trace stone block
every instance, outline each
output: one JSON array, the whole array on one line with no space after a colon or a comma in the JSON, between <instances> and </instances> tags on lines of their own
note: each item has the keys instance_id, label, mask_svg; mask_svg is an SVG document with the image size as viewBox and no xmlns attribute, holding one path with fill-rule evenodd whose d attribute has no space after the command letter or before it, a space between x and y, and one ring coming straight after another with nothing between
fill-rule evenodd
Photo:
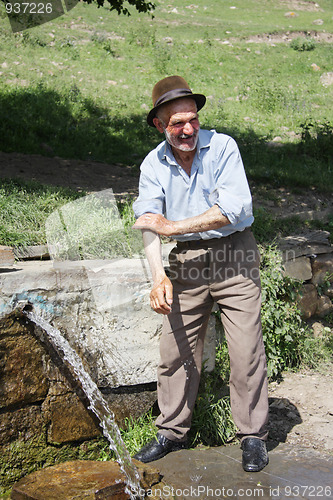
<instances>
[{"instance_id":1,"label":"stone block","mask_svg":"<svg viewBox=\"0 0 333 500\"><path fill-rule=\"evenodd\" d=\"M301 312L302 316L306 319L310 318L312 316L316 313L318 300L318 296L316 288L313 284L303 284L297 298L297 303Z\"/></svg>"},{"instance_id":2,"label":"stone block","mask_svg":"<svg viewBox=\"0 0 333 500\"><path fill-rule=\"evenodd\" d=\"M43 259L48 259L50 258L48 249L47 245L35 245L33 246L29 246L17 248L14 249L14 254L17 259L22 260L29 260L36 259L34 260Z\"/></svg>"},{"instance_id":3,"label":"stone block","mask_svg":"<svg viewBox=\"0 0 333 500\"><path fill-rule=\"evenodd\" d=\"M14 485L11 495L11 500L68 500L83 499L90 500L111 498L117 500L125 500L129 498L125 491L126 484L125 480L125 476L121 471L118 464L112 461L104 462L82 461L77 461L67 462L37 471L27 476Z\"/></svg>"},{"instance_id":4,"label":"stone block","mask_svg":"<svg viewBox=\"0 0 333 500\"><path fill-rule=\"evenodd\" d=\"M320 285L324 284L327 280L333 283L333 254L323 254L325 255L320 255L315 258L312 263L312 273L313 271L312 283L315 285Z\"/></svg>"},{"instance_id":5,"label":"stone block","mask_svg":"<svg viewBox=\"0 0 333 500\"><path fill-rule=\"evenodd\" d=\"M286 261L284 264L284 274L294 279L301 281L306 281L312 279L312 271L310 258L302 256L304 257L299 257L293 260Z\"/></svg>"},{"instance_id":6,"label":"stone block","mask_svg":"<svg viewBox=\"0 0 333 500\"><path fill-rule=\"evenodd\" d=\"M43 362L44 351L31 333L31 329L23 321L16 318L14 314L0 320L0 408L10 408L19 405L31 404L43 400L46 396L49 385L44 369Z\"/></svg>"},{"instance_id":7,"label":"stone block","mask_svg":"<svg viewBox=\"0 0 333 500\"><path fill-rule=\"evenodd\" d=\"M333 307L332 300L328 297L324 295L323 295L319 297L317 304L317 308L315 314L320 317L324 317L329 314L333 311Z\"/></svg>"},{"instance_id":8,"label":"stone block","mask_svg":"<svg viewBox=\"0 0 333 500\"><path fill-rule=\"evenodd\" d=\"M60 444L73 441L79 441L94 438L99 436L101 432L97 422L91 416L75 393L69 393L64 395L50 397L45 400L42 406L43 413L48 425L47 439L50 444Z\"/></svg>"},{"instance_id":9,"label":"stone block","mask_svg":"<svg viewBox=\"0 0 333 500\"><path fill-rule=\"evenodd\" d=\"M330 234L328 231L316 230L314 231L308 231L301 234L287 236L287 237L278 239L278 247L282 253L283 259L284 261L293 260L301 256L310 256L325 253L333 253L333 247L329 241Z\"/></svg>"},{"instance_id":10,"label":"stone block","mask_svg":"<svg viewBox=\"0 0 333 500\"><path fill-rule=\"evenodd\" d=\"M109 499L120 500L127 500L129 495L125 490L126 486L125 475L117 462L111 460L106 462L83 460L76 460L67 462L38 470L23 478L14 485L11 495L11 500L76 500L80 499L93 500L105 500ZM150 465L133 460L133 465L137 470L140 484L134 485L131 492L133 496L141 498L145 493L154 500L162 498L153 494L154 488L158 487L162 490L167 485L161 481L162 477L158 469Z\"/></svg>"},{"instance_id":11,"label":"stone block","mask_svg":"<svg viewBox=\"0 0 333 500\"><path fill-rule=\"evenodd\" d=\"M15 258L13 248L11 247L0 245L0 267L4 268L4 267L13 265L15 261Z\"/></svg>"},{"instance_id":12,"label":"stone block","mask_svg":"<svg viewBox=\"0 0 333 500\"><path fill-rule=\"evenodd\" d=\"M47 261L33 262L21 262L12 273L0 274L0 314L10 313L18 303L32 302L35 312L59 329L82 358L86 360L95 382L100 386L116 387L149 383L156 381L156 370L159 357L159 340L162 321L162 317L151 310L149 302L150 284L146 262L139 259L123 259L113 262L77 262L61 263L54 267L52 262Z\"/></svg>"},{"instance_id":13,"label":"stone block","mask_svg":"<svg viewBox=\"0 0 333 500\"><path fill-rule=\"evenodd\" d=\"M30 405L26 407L6 412L0 413L0 446L3 446L13 441L20 439L25 441L34 438L39 437L43 432L45 423L41 408L39 405Z\"/></svg>"}]
</instances>

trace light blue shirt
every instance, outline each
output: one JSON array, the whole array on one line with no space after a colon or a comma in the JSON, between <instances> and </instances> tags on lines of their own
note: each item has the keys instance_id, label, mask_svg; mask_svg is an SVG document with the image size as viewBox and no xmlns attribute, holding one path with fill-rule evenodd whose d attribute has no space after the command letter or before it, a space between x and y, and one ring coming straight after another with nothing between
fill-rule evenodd
<instances>
[{"instance_id":1,"label":"light blue shirt","mask_svg":"<svg viewBox=\"0 0 333 500\"><path fill-rule=\"evenodd\" d=\"M133 205L134 213L137 218L147 212L162 214L168 219L174 221L181 220L201 214L217 203L223 213L231 223L221 228L197 233L190 233L174 236L176 240L181 241L222 237L244 229L253 223L252 204L252 199L239 149L234 139L224 134L217 133L216 131L200 130L197 146L197 151L192 165L190 177L176 161L169 144L165 141L147 155L142 164L139 185L139 196Z\"/></svg>"}]
</instances>

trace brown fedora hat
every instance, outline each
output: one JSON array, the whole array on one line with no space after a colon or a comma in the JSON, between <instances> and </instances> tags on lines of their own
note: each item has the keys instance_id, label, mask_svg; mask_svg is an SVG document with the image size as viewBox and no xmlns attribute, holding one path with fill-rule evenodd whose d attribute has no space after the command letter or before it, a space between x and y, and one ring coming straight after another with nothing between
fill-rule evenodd
<instances>
[{"instance_id":1,"label":"brown fedora hat","mask_svg":"<svg viewBox=\"0 0 333 500\"><path fill-rule=\"evenodd\" d=\"M197 105L197 109L200 110L204 105L206 101L206 97L201 94L193 94L188 84L185 79L179 76L171 76L163 79L156 83L153 89L152 94L153 107L147 117L147 121L150 126L154 127L153 119L156 117L157 110L164 104L176 99L187 97L194 99Z\"/></svg>"}]
</instances>

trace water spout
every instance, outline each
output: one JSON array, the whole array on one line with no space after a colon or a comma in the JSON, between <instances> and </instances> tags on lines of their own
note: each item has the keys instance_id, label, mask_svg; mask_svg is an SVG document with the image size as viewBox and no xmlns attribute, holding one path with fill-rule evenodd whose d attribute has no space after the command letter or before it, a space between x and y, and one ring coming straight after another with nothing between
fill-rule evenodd
<instances>
[{"instance_id":1,"label":"water spout","mask_svg":"<svg viewBox=\"0 0 333 500\"><path fill-rule=\"evenodd\" d=\"M24 315L37 326L41 328L47 335L47 339L50 343L58 356L63 362L80 385L86 398L89 402L88 410L91 410L98 420L104 436L108 439L109 443L110 449L115 452L117 461L126 478L127 487L126 492L132 500L139 498L132 492L137 492L141 491L140 484L140 476L138 471L132 461L128 451L123 441L113 413L97 386L83 366L81 359L62 335L61 332L35 313L31 304L27 304L21 309ZM40 340L44 343L43 334L37 331Z\"/></svg>"}]
</instances>

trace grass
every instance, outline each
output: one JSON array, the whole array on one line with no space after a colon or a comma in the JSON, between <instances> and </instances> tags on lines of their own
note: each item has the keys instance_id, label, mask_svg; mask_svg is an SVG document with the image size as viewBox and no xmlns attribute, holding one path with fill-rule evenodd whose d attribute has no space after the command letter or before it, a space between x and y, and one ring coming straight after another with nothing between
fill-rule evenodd
<instances>
[{"instance_id":1,"label":"grass","mask_svg":"<svg viewBox=\"0 0 333 500\"><path fill-rule=\"evenodd\" d=\"M82 194L68 188L62 188L43 185L34 181L26 182L21 180L9 179L0 179L0 238L1 244L15 247L46 243L45 228L45 221L50 214L59 207L79 198Z\"/></svg>"},{"instance_id":2,"label":"grass","mask_svg":"<svg viewBox=\"0 0 333 500\"><path fill-rule=\"evenodd\" d=\"M206 93L209 101L201 113L202 126L229 133L237 139L241 147L249 177L257 181L286 185L315 186L323 190L332 190L332 122L327 104L332 101L332 86L323 87L319 77L332 69L332 52L330 43L317 43L312 51L293 49L289 43L249 43L249 37L260 34L306 33L316 31L333 31L332 6L328 0L321 2L322 11L303 11L295 18L285 18L286 9L283 3L268 0L254 1L239 0L234 10L232 2L196 1L197 8L176 0L171 2L159 1L154 18L134 12L132 18L123 17L92 5L80 4L64 16L52 22L15 35L10 32L8 20L2 10L0 45L2 60L0 91L0 149L9 152L40 153L45 143L58 157L91 159L137 166L150 149L160 141L160 134L146 126L145 117L150 105L150 94L153 83L167 74L183 74L195 91ZM266 148L266 141L281 135L285 146L274 153ZM326 123L325 153L318 144L318 135L324 139L319 128ZM305 124L314 124L305 140L301 139ZM325 22L321 27L311 23L319 17ZM313 62L319 67L319 71L313 71Z\"/></svg>"},{"instance_id":3,"label":"grass","mask_svg":"<svg viewBox=\"0 0 333 500\"><path fill-rule=\"evenodd\" d=\"M197 7L175 0L158 2L154 18L134 12L130 18L111 13L105 8L98 9L93 5L80 4L64 16L42 26L16 34L12 34L4 9L0 10L0 149L5 152L37 153L131 165L135 172L146 153L161 140L161 136L146 124L145 117L150 105L151 84L167 74L178 73L186 77L194 90L205 93L209 98L200 115L202 127L216 129L234 136L239 143L248 177L257 184L305 188L314 187L321 191L332 192L333 124L327 104L333 100L333 86L322 86L320 76L332 69L333 55L330 43L316 42L312 50L300 50L316 32L333 31L332 4L325 0L320 3L321 11L305 10L291 18L285 17L286 9L283 2L239 0L236 5L215 0L196 2ZM17 190L18 205L6 186L1 192L2 214L0 242L11 246L45 243L44 223L47 216L59 205L75 198L74 191L68 198L59 192L59 203L50 196L39 201L40 189L26 195L26 186ZM297 229L302 223L292 218L284 224L259 210L256 215L255 231L260 243L292 227ZM273 36L287 32L294 36L294 43L265 43L248 39L253 35ZM274 149L267 147L267 142L277 136L281 137L282 146ZM311 24L319 16L325 23L321 26ZM328 219L324 228L330 229L332 223ZM314 71L312 65L315 61L320 70Z\"/></svg>"}]
</instances>

